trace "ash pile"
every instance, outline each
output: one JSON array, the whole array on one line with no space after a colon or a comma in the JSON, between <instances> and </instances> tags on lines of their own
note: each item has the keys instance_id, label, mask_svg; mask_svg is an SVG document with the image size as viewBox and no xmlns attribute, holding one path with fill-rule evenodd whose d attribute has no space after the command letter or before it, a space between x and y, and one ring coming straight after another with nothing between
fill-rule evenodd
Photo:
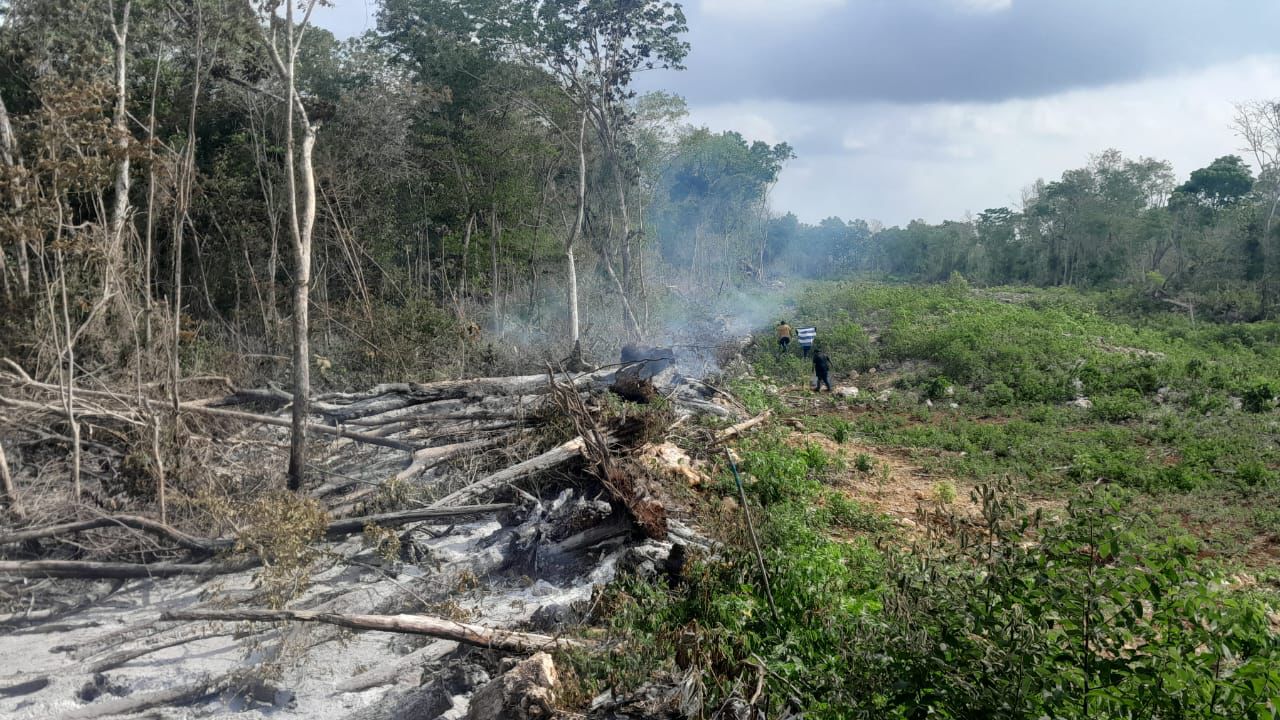
<instances>
[{"instance_id":1,"label":"ash pile","mask_svg":"<svg viewBox=\"0 0 1280 720\"><path fill-rule=\"evenodd\" d=\"M0 678L0 716L16 718L182 717L365 718L546 718L556 706L557 669L550 653L567 649L606 652L591 635L594 592L618 573L677 574L687 553L706 551L710 543L685 522L651 461L671 429L700 414L739 420L744 412L728 395L681 373L674 353L651 358L647 356L594 372L383 385L361 393L329 393L312 399L310 484L297 494L280 490L287 455L289 395L277 389L242 390L179 404L170 452L197 464L183 480L169 463L168 511L154 493L139 492L160 468L139 461L140 443L166 434L136 432L155 423L166 400L144 392L78 391L72 409L84 439L75 458L86 471L76 498L67 479L66 399L59 389L18 372L0 373L0 442L7 451L10 498L0 521L0 653L14 659ZM601 702L592 714L618 718L617 703ZM631 402L618 402L636 387L649 388Z\"/></svg>"}]
</instances>

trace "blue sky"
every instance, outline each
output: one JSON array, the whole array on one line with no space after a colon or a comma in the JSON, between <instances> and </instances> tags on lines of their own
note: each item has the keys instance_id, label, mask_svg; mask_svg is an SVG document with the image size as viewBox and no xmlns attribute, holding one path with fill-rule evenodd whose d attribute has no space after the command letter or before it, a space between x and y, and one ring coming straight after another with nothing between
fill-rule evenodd
<instances>
[{"instance_id":1,"label":"blue sky","mask_svg":"<svg viewBox=\"0 0 1280 720\"><path fill-rule=\"evenodd\" d=\"M1186 0L687 0L692 50L683 73L647 73L638 80L643 88L672 90L687 97L693 122L718 130L735 129L752 139L791 143L799 156L784 171L772 197L776 211L793 211L809 222L833 215L901 224L915 218L937 221L1004 205L1017 207L1028 184L1086 164L1090 155L1113 146L1130 156L1149 156L1171 161L1180 177L1241 146L1231 128L1234 102L1280 96L1280 48L1271 40L1280 29L1280 4L1271 0L1190 1ZM317 23L345 37L376 27L376 0L336 0L335 7L317 10Z\"/></svg>"}]
</instances>

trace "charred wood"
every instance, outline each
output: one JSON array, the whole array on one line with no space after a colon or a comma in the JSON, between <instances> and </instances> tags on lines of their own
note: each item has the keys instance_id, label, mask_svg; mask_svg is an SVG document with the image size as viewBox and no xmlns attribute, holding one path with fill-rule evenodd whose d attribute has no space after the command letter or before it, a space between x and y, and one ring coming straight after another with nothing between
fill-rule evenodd
<instances>
[{"instance_id":1,"label":"charred wood","mask_svg":"<svg viewBox=\"0 0 1280 720\"><path fill-rule=\"evenodd\" d=\"M586 647L587 643L578 640L492 628L423 615L357 615L291 610L242 609L228 610L178 611L164 613L160 619L187 621L318 622L359 630L420 634L476 646L520 653L534 652L546 649L564 649Z\"/></svg>"}]
</instances>

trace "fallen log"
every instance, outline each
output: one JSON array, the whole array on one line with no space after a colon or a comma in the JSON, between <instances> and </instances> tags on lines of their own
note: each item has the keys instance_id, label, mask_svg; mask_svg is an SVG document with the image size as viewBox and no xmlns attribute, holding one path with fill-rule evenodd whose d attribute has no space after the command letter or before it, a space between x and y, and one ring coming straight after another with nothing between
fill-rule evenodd
<instances>
[{"instance_id":1,"label":"fallen log","mask_svg":"<svg viewBox=\"0 0 1280 720\"><path fill-rule=\"evenodd\" d=\"M368 444L408 451L412 451L413 447L409 444L399 440L377 436L369 433L357 432L327 425L311 423L307 423L308 431L345 438ZM194 405L186 402L179 405L181 410L214 417L219 417L282 427L291 427L291 419Z\"/></svg>"},{"instance_id":2,"label":"fallen log","mask_svg":"<svg viewBox=\"0 0 1280 720\"><path fill-rule=\"evenodd\" d=\"M348 401L347 405L324 411L325 416L340 423L390 412L416 405L452 400L539 395L551 391L546 374L533 375L453 380L430 383L398 383L381 385L366 393L350 394L332 394L320 396L317 400L330 401ZM602 383L613 375L612 369L573 376L561 375L563 379L578 387Z\"/></svg>"},{"instance_id":3,"label":"fallen log","mask_svg":"<svg viewBox=\"0 0 1280 720\"><path fill-rule=\"evenodd\" d=\"M475 646L519 653L527 653L551 648L564 649L588 647L587 643L578 640L492 628L423 615L347 615L332 613L292 610L240 609L236 610L197 610L164 612L160 620L185 621L319 622L353 629L426 635Z\"/></svg>"},{"instance_id":4,"label":"fallen log","mask_svg":"<svg viewBox=\"0 0 1280 720\"><path fill-rule=\"evenodd\" d=\"M143 531L170 539L186 549L210 553L235 547L236 540L227 538L201 538L192 536L170 526L145 517L128 515L111 515L88 520L24 530L0 536L0 545L21 543L33 540L105 528L122 527ZM511 508L511 504L491 504L462 506L436 506L332 521L326 528L326 537L334 538L361 532L366 525L375 524L387 526L394 526L425 519L494 513ZM180 568L189 566L156 564L148 566L155 568ZM95 563L102 566L132 566L128 563ZM170 574L192 574L187 572L175 571ZM81 563L87 567L94 563ZM138 575L128 575L123 577L138 577Z\"/></svg>"},{"instance_id":5,"label":"fallen log","mask_svg":"<svg viewBox=\"0 0 1280 720\"><path fill-rule=\"evenodd\" d=\"M438 507L462 505L477 502L493 492L514 481L558 466L580 456L584 447L584 438L578 436L535 457L499 471L456 491L433 503L430 507Z\"/></svg>"},{"instance_id":6,"label":"fallen log","mask_svg":"<svg viewBox=\"0 0 1280 720\"><path fill-rule=\"evenodd\" d=\"M134 579L159 578L183 575L210 576L239 572L255 567L258 563L257 558L230 564L191 564L163 563L145 564L110 562L50 560L26 561L0 561L0 575L12 575L24 577L74 578L79 579Z\"/></svg>"},{"instance_id":7,"label":"fallen log","mask_svg":"<svg viewBox=\"0 0 1280 720\"><path fill-rule=\"evenodd\" d=\"M495 513L515 507L512 503L461 506L439 507L433 505L429 507L353 518L331 522L326 531L327 537L333 538L362 532L367 525L375 525L391 527L428 519L466 515Z\"/></svg>"},{"instance_id":8,"label":"fallen log","mask_svg":"<svg viewBox=\"0 0 1280 720\"><path fill-rule=\"evenodd\" d=\"M772 410L765 410L762 414L724 429L716 433L715 440L718 443L722 443L735 437L767 420L772 414Z\"/></svg>"},{"instance_id":9,"label":"fallen log","mask_svg":"<svg viewBox=\"0 0 1280 720\"><path fill-rule=\"evenodd\" d=\"M205 406L195 402L184 402L179 405L179 410L210 416L291 428L291 419ZM370 444L408 451L414 450L412 446L401 441L317 423L307 423L308 430L318 433L332 435ZM22 408L56 413L66 411L57 408L0 396L0 401ZM106 400L119 401L120 397L112 393L88 390L80 390L76 395ZM58 386L39 382L29 378L21 380L24 385L49 392L62 392ZM124 414L111 412L107 417L135 424L142 424L133 411ZM144 398L141 402L152 410L166 410L171 406L166 402Z\"/></svg>"},{"instance_id":10,"label":"fallen log","mask_svg":"<svg viewBox=\"0 0 1280 720\"><path fill-rule=\"evenodd\" d=\"M497 437L426 448L414 451L410 466L396 475L396 480L404 480L450 460L464 453L486 449L505 443L511 438L507 435L501 435Z\"/></svg>"}]
</instances>

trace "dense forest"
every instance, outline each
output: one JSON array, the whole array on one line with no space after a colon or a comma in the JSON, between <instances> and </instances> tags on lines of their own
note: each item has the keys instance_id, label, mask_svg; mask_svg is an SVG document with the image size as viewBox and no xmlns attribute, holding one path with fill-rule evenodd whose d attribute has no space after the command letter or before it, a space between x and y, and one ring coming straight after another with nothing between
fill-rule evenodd
<instances>
[{"instance_id":1,"label":"dense forest","mask_svg":"<svg viewBox=\"0 0 1280 720\"><path fill-rule=\"evenodd\" d=\"M1234 110L1239 146L1183 177L1167 161L1104 150L1053 180L1029 178L1020 203L938 223L829 218L812 225L772 200L796 148L692 123L685 99L640 79L681 69L691 50L685 11L670 0L380 0L375 31L343 40L312 22L319 0L0 0L0 629L0 651L32 658L0 682L0 714L97 718L174 708L308 717L877 718L1276 718L1280 713L1278 578L1280 473L1280 100L1243 101ZM820 366L777 336L815 325ZM206 652L170 657L172 678L132 661L185 646ZM276 622L340 625L342 634L277 629ZM368 640L365 631L414 634L430 641Z\"/></svg>"}]
</instances>

